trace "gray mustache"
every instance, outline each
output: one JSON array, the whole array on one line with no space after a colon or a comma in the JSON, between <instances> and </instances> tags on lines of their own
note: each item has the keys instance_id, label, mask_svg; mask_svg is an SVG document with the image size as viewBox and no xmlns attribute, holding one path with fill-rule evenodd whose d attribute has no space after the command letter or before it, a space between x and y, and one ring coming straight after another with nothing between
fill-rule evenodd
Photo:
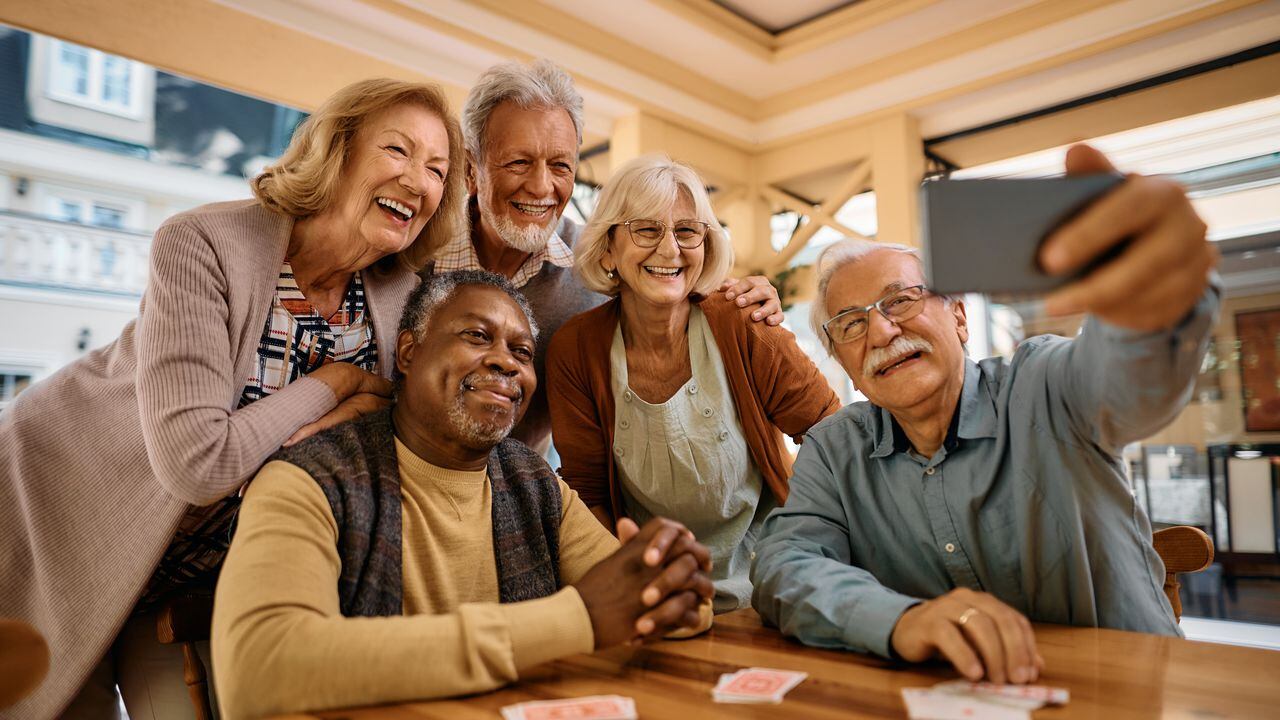
<instances>
[{"instance_id":1,"label":"gray mustache","mask_svg":"<svg viewBox=\"0 0 1280 720\"><path fill-rule=\"evenodd\" d=\"M888 347L871 349L864 358L863 376L870 377L874 375L877 367L888 361L895 360L919 352L933 352L933 345L920 336L903 334L894 339Z\"/></svg>"},{"instance_id":2,"label":"gray mustache","mask_svg":"<svg viewBox=\"0 0 1280 720\"><path fill-rule=\"evenodd\" d=\"M461 383L460 389L465 391L468 386L474 387L478 386L497 387L515 394L514 402L518 405L524 401L524 392L520 385L512 378L498 373L489 373L475 372L466 376Z\"/></svg>"}]
</instances>

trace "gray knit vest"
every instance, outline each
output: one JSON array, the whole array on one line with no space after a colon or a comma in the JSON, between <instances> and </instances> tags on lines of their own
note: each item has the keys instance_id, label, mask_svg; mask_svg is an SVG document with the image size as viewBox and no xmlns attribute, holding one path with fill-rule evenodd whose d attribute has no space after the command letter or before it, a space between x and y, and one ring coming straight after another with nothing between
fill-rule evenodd
<instances>
[{"instance_id":1,"label":"gray knit vest","mask_svg":"<svg viewBox=\"0 0 1280 720\"><path fill-rule=\"evenodd\" d=\"M306 471L320 486L329 502L338 530L338 549L342 567L338 585L341 612L345 616L390 616L402 614L402 535L400 478L390 409L344 423L276 453L271 459L286 461ZM507 438L489 453L487 472L491 486L493 548L498 574L500 602L509 603L549 596L559 589L558 546L562 502L557 477L541 457L519 442Z\"/></svg>"}]
</instances>

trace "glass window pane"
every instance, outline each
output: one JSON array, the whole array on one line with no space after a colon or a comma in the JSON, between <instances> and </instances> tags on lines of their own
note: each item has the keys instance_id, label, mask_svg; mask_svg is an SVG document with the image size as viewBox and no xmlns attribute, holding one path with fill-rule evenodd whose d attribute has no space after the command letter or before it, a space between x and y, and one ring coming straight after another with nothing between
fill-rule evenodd
<instances>
[{"instance_id":1,"label":"glass window pane","mask_svg":"<svg viewBox=\"0 0 1280 720\"><path fill-rule=\"evenodd\" d=\"M55 199L53 203L53 208L51 214L55 219L70 222L83 222L83 208L81 202L62 199Z\"/></svg>"},{"instance_id":2,"label":"glass window pane","mask_svg":"<svg viewBox=\"0 0 1280 720\"><path fill-rule=\"evenodd\" d=\"M79 46L61 42L51 74L51 86L54 91L88 98L89 90L89 50Z\"/></svg>"},{"instance_id":3,"label":"glass window pane","mask_svg":"<svg viewBox=\"0 0 1280 720\"><path fill-rule=\"evenodd\" d=\"M124 227L124 221L125 213L122 209L111 207L107 207L95 204L92 210L91 224L99 226L120 229Z\"/></svg>"},{"instance_id":4,"label":"glass window pane","mask_svg":"<svg viewBox=\"0 0 1280 720\"><path fill-rule=\"evenodd\" d=\"M103 76L102 99L104 103L116 105L126 109L130 104L131 65L128 60L115 56L103 55Z\"/></svg>"}]
</instances>

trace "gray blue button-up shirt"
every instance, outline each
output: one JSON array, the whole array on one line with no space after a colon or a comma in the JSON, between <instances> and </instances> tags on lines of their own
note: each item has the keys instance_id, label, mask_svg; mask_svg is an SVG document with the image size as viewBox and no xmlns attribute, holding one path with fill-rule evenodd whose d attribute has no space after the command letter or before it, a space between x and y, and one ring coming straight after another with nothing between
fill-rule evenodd
<instances>
[{"instance_id":1,"label":"gray blue button-up shirt","mask_svg":"<svg viewBox=\"0 0 1280 720\"><path fill-rule=\"evenodd\" d=\"M989 592L1035 621L1178 635L1178 627L1162 588L1165 569L1151 544L1150 521L1129 490L1119 455L1123 445L1149 436L1174 418L1189 398L1217 310L1218 290L1211 288L1184 321L1169 331L1138 334L1089 319L1077 339L1041 336L1022 342L1012 360L966 361L964 384L948 439L928 460L915 454L888 411L866 402L854 403L814 426L805 437L795 466L787 502L768 517L753 566L754 608L786 633L814 646L847 648L890 656L890 637L897 620L909 606L960 587Z\"/></svg>"}]
</instances>

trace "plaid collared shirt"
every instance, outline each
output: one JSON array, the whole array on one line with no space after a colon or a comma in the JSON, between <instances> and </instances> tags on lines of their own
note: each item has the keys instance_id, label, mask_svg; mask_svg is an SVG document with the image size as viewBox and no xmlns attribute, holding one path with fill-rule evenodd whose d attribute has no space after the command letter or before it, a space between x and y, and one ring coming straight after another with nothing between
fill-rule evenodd
<instances>
[{"instance_id":1,"label":"plaid collared shirt","mask_svg":"<svg viewBox=\"0 0 1280 720\"><path fill-rule=\"evenodd\" d=\"M348 362L376 374L378 358L372 326L368 319L361 273L354 273L340 308L329 319L319 315L297 285L290 263L286 260L282 266L251 376L246 379L238 407L243 407L279 390L289 383L331 362ZM208 506L191 508L181 521L173 539L144 592L140 607L152 607L178 592L211 590L229 545L231 531L240 500L239 495L233 495Z\"/></svg>"},{"instance_id":2,"label":"plaid collared shirt","mask_svg":"<svg viewBox=\"0 0 1280 720\"><path fill-rule=\"evenodd\" d=\"M545 262L564 268L572 268L574 259L572 251L557 233L553 233L546 245L541 249L531 254L512 277L512 282L517 288L521 288L540 272ZM463 270L484 270L479 261L478 256L469 237L461 236L448 243L441 251L435 261L433 272L439 273Z\"/></svg>"}]
</instances>

